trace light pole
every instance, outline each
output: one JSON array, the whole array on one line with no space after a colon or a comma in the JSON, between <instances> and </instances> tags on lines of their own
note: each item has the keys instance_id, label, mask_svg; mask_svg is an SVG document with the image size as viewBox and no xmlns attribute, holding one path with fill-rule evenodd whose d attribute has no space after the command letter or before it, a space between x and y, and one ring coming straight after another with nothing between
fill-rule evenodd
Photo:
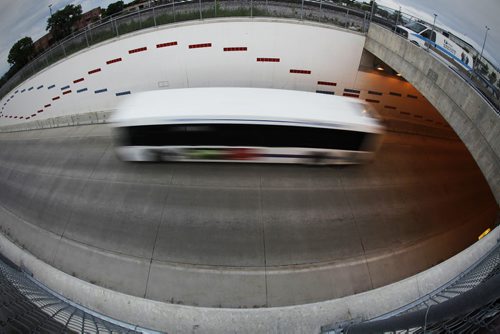
<instances>
[{"instance_id":1,"label":"light pole","mask_svg":"<svg viewBox=\"0 0 500 334\"><path fill-rule=\"evenodd\" d=\"M370 16L370 23L372 22L373 14L374 14L374 10L376 5L375 0L373 0L372 3L371 11Z\"/></svg>"},{"instance_id":2,"label":"light pole","mask_svg":"<svg viewBox=\"0 0 500 334\"><path fill-rule=\"evenodd\" d=\"M484 39L480 55L479 60L479 64L483 65L482 64L481 62L482 60L482 56L485 45L488 32L491 29L487 26L485 26L486 30Z\"/></svg>"},{"instance_id":3,"label":"light pole","mask_svg":"<svg viewBox=\"0 0 500 334\"><path fill-rule=\"evenodd\" d=\"M432 28L431 32L431 36L430 34L429 38L432 42L432 36L434 35L435 25L437 16L438 15L434 13L433 16L434 14L434 19ZM430 44L429 42L428 46L429 44L428 48L429 50Z\"/></svg>"},{"instance_id":4,"label":"light pole","mask_svg":"<svg viewBox=\"0 0 500 334\"><path fill-rule=\"evenodd\" d=\"M50 20L52 17L52 5L54 4L50 4L48 5L50 14ZM54 36L52 36L57 43L57 40L55 36L55 33ZM52 30L51 28L51 31L48 33L52 33L53 28ZM54 25L53 21L52 24L53 25Z\"/></svg>"}]
</instances>

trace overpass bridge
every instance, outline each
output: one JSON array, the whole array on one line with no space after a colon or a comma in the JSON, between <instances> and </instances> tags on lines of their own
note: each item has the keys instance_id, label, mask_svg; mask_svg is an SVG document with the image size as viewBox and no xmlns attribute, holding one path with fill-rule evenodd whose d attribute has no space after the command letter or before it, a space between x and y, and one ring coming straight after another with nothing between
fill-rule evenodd
<instances>
[{"instance_id":1,"label":"overpass bridge","mask_svg":"<svg viewBox=\"0 0 500 334\"><path fill-rule=\"evenodd\" d=\"M427 294L459 274L494 247L499 229L477 244L477 236L488 227L493 227L498 213L498 144L494 140L499 128L495 112L475 91L435 58L380 27L372 25L366 38L361 34L305 21L257 19L247 20L219 20L177 25L170 30L147 31L85 51L53 66L26 83L10 96L8 113L19 116L3 127L0 172L3 189L0 197L3 234L0 251L15 262L26 267L50 288L92 309L141 326L176 332L256 332L317 332L324 324L357 318L369 319L390 311ZM153 78L152 83L133 82L130 88L131 79L148 78L135 52L138 40L157 46L155 34L172 43L172 33L186 37L202 24L205 32L232 25L233 38L266 27L245 40L250 49L260 47L259 54L277 53L276 42L293 31L296 40L281 45L280 63L264 71L257 60L242 66L242 59L220 61L217 54L185 55L191 63L182 64L181 53L174 56L177 66L189 68L187 85L246 84L356 95L377 105L390 128L377 161L372 165L315 170L301 166L258 166L202 164L131 165L115 160L111 136L104 122L120 92L185 84L166 65L162 69L171 80ZM403 75L406 81L368 69L375 56ZM44 106L36 121L18 118L34 102ZM290 77L292 65L310 69L312 77ZM286 58L309 47L317 57L304 61L304 54ZM271 27L276 39L264 47L259 46ZM214 71L190 66L202 60L213 65ZM338 57L339 42L349 50L346 58ZM106 75L96 80L90 72L98 68ZM29 92L35 94L29 102L18 97ZM121 77L123 71L114 66L124 65L130 77ZM84 87L93 92L93 97L82 97ZM467 147L459 141L444 120L448 122ZM222 63L231 77L220 75ZM322 40L336 40L325 47ZM188 39L177 44L191 45ZM353 53L358 61L351 65ZM212 45L224 46L214 39ZM92 66L103 60L101 67Z\"/></svg>"},{"instance_id":2,"label":"overpass bridge","mask_svg":"<svg viewBox=\"0 0 500 334\"><path fill-rule=\"evenodd\" d=\"M487 180L498 203L500 203L500 141L498 140L500 132L499 111L479 94L469 83L459 77L447 64L432 56L422 48L412 45L399 36L377 25L372 25L368 33L365 48L400 73L421 92L446 120L468 148Z\"/></svg>"}]
</instances>

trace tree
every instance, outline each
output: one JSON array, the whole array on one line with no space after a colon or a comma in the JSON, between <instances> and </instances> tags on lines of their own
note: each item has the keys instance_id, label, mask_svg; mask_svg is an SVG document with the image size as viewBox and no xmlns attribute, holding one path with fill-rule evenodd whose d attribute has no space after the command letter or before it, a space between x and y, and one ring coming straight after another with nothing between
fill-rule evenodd
<instances>
[{"instance_id":1,"label":"tree","mask_svg":"<svg viewBox=\"0 0 500 334\"><path fill-rule=\"evenodd\" d=\"M390 16L390 18L399 24L402 24L402 15L400 10L395 10Z\"/></svg>"},{"instance_id":2,"label":"tree","mask_svg":"<svg viewBox=\"0 0 500 334\"><path fill-rule=\"evenodd\" d=\"M82 12L81 5L68 5L60 10L54 13L47 21L47 25L46 30L50 31L55 40L59 40L71 34L73 30L73 25L80 20L82 16Z\"/></svg>"},{"instance_id":3,"label":"tree","mask_svg":"<svg viewBox=\"0 0 500 334\"><path fill-rule=\"evenodd\" d=\"M17 67L13 66L11 66L9 70L1 77L0 82L0 87L1 87L19 70Z\"/></svg>"},{"instance_id":4,"label":"tree","mask_svg":"<svg viewBox=\"0 0 500 334\"><path fill-rule=\"evenodd\" d=\"M17 69L19 69L29 62L33 55L34 51L33 40L29 37L24 37L16 42L12 47L8 55L8 61L11 65Z\"/></svg>"},{"instance_id":5,"label":"tree","mask_svg":"<svg viewBox=\"0 0 500 334\"><path fill-rule=\"evenodd\" d=\"M124 2L122 1L117 1L117 2L109 4L106 10L104 12L102 17L111 16L122 11L124 7Z\"/></svg>"},{"instance_id":6,"label":"tree","mask_svg":"<svg viewBox=\"0 0 500 334\"><path fill-rule=\"evenodd\" d=\"M389 12L385 10L378 8L377 7L376 13L382 17L387 18L389 18Z\"/></svg>"},{"instance_id":7,"label":"tree","mask_svg":"<svg viewBox=\"0 0 500 334\"><path fill-rule=\"evenodd\" d=\"M137 4L139 4L145 1L143 0L133 0L133 1L127 4L127 6L133 6Z\"/></svg>"},{"instance_id":8,"label":"tree","mask_svg":"<svg viewBox=\"0 0 500 334\"><path fill-rule=\"evenodd\" d=\"M495 72L491 72L488 76L488 78L491 84L494 84L496 82L497 78L497 76Z\"/></svg>"},{"instance_id":9,"label":"tree","mask_svg":"<svg viewBox=\"0 0 500 334\"><path fill-rule=\"evenodd\" d=\"M480 67L480 71L484 76L488 75L489 69L489 68L488 64L484 63L481 60L479 65Z\"/></svg>"}]
</instances>

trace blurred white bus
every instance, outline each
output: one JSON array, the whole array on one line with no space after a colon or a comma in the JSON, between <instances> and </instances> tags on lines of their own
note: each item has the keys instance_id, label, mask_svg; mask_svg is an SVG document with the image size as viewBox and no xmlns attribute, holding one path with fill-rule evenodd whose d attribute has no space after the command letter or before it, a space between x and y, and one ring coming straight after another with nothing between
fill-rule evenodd
<instances>
[{"instance_id":1,"label":"blurred white bus","mask_svg":"<svg viewBox=\"0 0 500 334\"><path fill-rule=\"evenodd\" d=\"M124 161L218 161L278 163L346 164L362 163L372 160L379 145L383 128L369 105L355 99L315 93L287 90L248 88L187 88L144 92L132 94L120 106L110 120L117 133L117 154Z\"/></svg>"}]
</instances>

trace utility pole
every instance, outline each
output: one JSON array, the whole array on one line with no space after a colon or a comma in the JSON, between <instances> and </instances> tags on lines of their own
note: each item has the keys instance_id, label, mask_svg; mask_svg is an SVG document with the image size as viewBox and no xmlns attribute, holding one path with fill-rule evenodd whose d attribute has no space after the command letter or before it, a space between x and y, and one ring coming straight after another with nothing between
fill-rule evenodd
<instances>
[{"instance_id":1,"label":"utility pole","mask_svg":"<svg viewBox=\"0 0 500 334\"><path fill-rule=\"evenodd\" d=\"M430 34L429 38L432 42L432 37L434 33L436 20L437 16L437 14L433 14L434 16L434 20L431 32L431 36ZM429 41L428 46L428 51L430 47L430 45L431 44Z\"/></svg>"},{"instance_id":2,"label":"utility pole","mask_svg":"<svg viewBox=\"0 0 500 334\"><path fill-rule=\"evenodd\" d=\"M399 11L396 12L396 21L394 29L394 33L395 32L399 23L399 19L401 15L401 6L399 6Z\"/></svg>"},{"instance_id":3,"label":"utility pole","mask_svg":"<svg viewBox=\"0 0 500 334\"><path fill-rule=\"evenodd\" d=\"M375 0L372 1L372 6L370 16L370 23L372 22L373 14L374 14L374 10L376 5Z\"/></svg>"},{"instance_id":4,"label":"utility pole","mask_svg":"<svg viewBox=\"0 0 500 334\"><path fill-rule=\"evenodd\" d=\"M482 58L483 52L485 45L488 32L491 29L487 26L485 26L486 30L484 39L480 55L479 60L479 65L480 63L482 68Z\"/></svg>"}]
</instances>

